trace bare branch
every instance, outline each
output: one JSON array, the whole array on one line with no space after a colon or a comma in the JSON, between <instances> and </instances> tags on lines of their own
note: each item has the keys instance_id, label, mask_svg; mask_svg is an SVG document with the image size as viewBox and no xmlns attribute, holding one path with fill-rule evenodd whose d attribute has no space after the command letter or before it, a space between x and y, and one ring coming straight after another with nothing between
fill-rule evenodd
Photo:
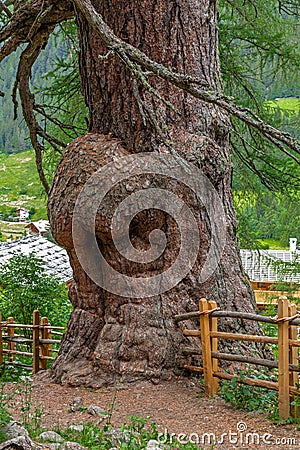
<instances>
[{"instance_id":1,"label":"bare branch","mask_svg":"<svg viewBox=\"0 0 300 450\"><path fill-rule=\"evenodd\" d=\"M16 79L16 84L14 90L18 89L22 105L23 114L27 125L29 129L31 141L35 151L37 168L41 182L47 194L49 192L50 188L43 169L42 158L42 153L44 149L43 145L38 141L38 135L43 134L43 130L39 126L37 122L33 111L34 107L34 97L30 90L29 84L32 66L37 58L40 52L47 42L49 37L55 26L56 25L46 28L44 27L39 33L38 37L32 41L22 53L20 59Z\"/></svg>"},{"instance_id":2,"label":"bare branch","mask_svg":"<svg viewBox=\"0 0 300 450\"><path fill-rule=\"evenodd\" d=\"M14 50L22 43L28 42L33 36L38 34L39 28L45 26L56 25L70 18L74 17L74 11L71 2L67 1L51 0L45 0L42 2L39 0L31 0L23 3L13 15L9 21L0 31L0 43L3 43L8 40L12 40L14 43ZM40 9L43 4L43 10ZM8 52L5 56L9 54Z\"/></svg>"},{"instance_id":3,"label":"bare branch","mask_svg":"<svg viewBox=\"0 0 300 450\"><path fill-rule=\"evenodd\" d=\"M8 40L0 49L0 62L6 57L8 56L15 51L18 47L20 43L18 38L15 36L14 36Z\"/></svg>"},{"instance_id":4,"label":"bare branch","mask_svg":"<svg viewBox=\"0 0 300 450\"><path fill-rule=\"evenodd\" d=\"M0 0L0 14L3 10L10 19L13 15L9 9L5 4L6 3L2 3L4 2Z\"/></svg>"}]
</instances>

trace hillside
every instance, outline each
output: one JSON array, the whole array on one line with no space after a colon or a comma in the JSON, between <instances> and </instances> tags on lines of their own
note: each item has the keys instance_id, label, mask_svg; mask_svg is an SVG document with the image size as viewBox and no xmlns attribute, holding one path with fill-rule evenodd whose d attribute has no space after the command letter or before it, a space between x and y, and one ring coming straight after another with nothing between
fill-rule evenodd
<instances>
[{"instance_id":1,"label":"hillside","mask_svg":"<svg viewBox=\"0 0 300 450\"><path fill-rule=\"evenodd\" d=\"M23 207L32 211L32 220L47 219L46 204L46 197L42 189L38 176L35 164L34 154L33 150L28 150L20 153L8 155L4 153L0 153L0 210L1 218L7 218L13 211L19 207ZM11 234L18 237L23 232L24 226L17 224L11 224L1 221L0 224L0 231L4 234Z\"/></svg>"}]
</instances>

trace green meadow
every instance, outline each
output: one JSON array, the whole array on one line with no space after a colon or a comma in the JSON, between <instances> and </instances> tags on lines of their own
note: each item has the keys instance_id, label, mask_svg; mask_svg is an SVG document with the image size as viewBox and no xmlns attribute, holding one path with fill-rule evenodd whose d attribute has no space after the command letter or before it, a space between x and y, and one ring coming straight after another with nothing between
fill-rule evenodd
<instances>
[{"instance_id":1,"label":"green meadow","mask_svg":"<svg viewBox=\"0 0 300 450\"><path fill-rule=\"evenodd\" d=\"M292 111L296 114L298 114L300 109L300 98L290 97L286 98L279 98L274 100L268 101L268 105L272 108L279 108L285 111Z\"/></svg>"},{"instance_id":2,"label":"green meadow","mask_svg":"<svg viewBox=\"0 0 300 450\"><path fill-rule=\"evenodd\" d=\"M29 210L34 209L32 220L47 219L46 204L46 198L38 176L35 164L34 153L33 149L19 153L9 155L4 153L0 153L0 213L5 214L11 213L12 210L23 207Z\"/></svg>"}]
</instances>

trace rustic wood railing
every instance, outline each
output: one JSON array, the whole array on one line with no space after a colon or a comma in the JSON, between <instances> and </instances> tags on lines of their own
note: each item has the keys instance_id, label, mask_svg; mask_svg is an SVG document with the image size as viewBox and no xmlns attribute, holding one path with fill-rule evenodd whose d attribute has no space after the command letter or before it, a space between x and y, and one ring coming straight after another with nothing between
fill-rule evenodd
<instances>
[{"instance_id":1,"label":"rustic wood railing","mask_svg":"<svg viewBox=\"0 0 300 450\"><path fill-rule=\"evenodd\" d=\"M188 370L203 373L206 394L210 396L217 394L219 379L231 380L235 378L238 382L250 385L279 391L279 416L285 419L291 415L298 416L297 407L291 405L295 395L300 393L298 389L299 377L299 352L300 342L298 338L298 328L300 324L300 320L295 304L291 304L286 297L281 297L278 301L278 317L269 317L256 314L233 311L220 311L215 302L201 299L199 305L199 311L175 316L175 321L178 322L189 319L200 318L200 330L183 329L183 335L197 337L201 339L201 350L185 349L186 354L202 354L202 367L187 365L183 366ZM222 353L218 351L218 344L220 339L254 342L278 345L278 360L262 359L235 354ZM218 331L218 320L222 317L233 318L273 324L278 326L278 337L262 336L223 332ZM233 361L278 369L278 382L239 376L237 374L227 373L219 368L218 360Z\"/></svg>"},{"instance_id":2,"label":"rustic wood railing","mask_svg":"<svg viewBox=\"0 0 300 450\"><path fill-rule=\"evenodd\" d=\"M0 312L0 366L6 359L9 363L18 365L26 369L32 370L34 374L40 370L47 369L47 361L54 361L53 353L57 353L61 340L65 328L51 325L45 316L40 321L40 313L36 309L33 313L33 320L32 324L22 324L16 323L12 317L8 318L6 321L2 321L2 316ZM21 363L15 360L17 355L29 358L33 360L31 365ZM23 335L16 333L16 330L24 330ZM53 339L51 335L55 335L60 339ZM23 350L25 345L26 351Z\"/></svg>"}]
</instances>

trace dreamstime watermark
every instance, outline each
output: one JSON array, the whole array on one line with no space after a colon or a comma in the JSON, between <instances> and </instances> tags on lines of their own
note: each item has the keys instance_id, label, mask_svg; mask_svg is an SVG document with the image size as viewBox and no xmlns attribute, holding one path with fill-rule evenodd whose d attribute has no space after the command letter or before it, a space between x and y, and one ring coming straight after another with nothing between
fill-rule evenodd
<instances>
[{"instance_id":1,"label":"dreamstime watermark","mask_svg":"<svg viewBox=\"0 0 300 450\"><path fill-rule=\"evenodd\" d=\"M214 273L220 260L225 245L226 235L226 218L222 202L216 190L203 172L191 164L169 155L150 153L140 153L135 155L125 156L100 168L86 183L78 196L73 213L72 230L74 246L80 264L90 278L107 291L120 296L136 298L157 295L169 290L178 284L189 272L195 263L201 245L198 224L193 213L180 197L170 190L150 187L141 189L127 196L118 206L114 212L111 223L111 232L115 248L128 260L143 264L154 261L162 255L166 246L166 237L163 231L159 229L153 230L149 235L150 250L140 251L132 245L129 234L130 223L139 212L150 209L157 209L166 212L176 221L180 234L180 249L173 264L160 274L147 277L131 277L115 270L105 259L98 246L95 231L96 216L105 197L111 189L133 177L147 174L163 176L178 181L188 187L197 197L200 203L205 207L210 222L211 238L209 250L198 279L198 283L203 283Z\"/></svg>"},{"instance_id":2,"label":"dreamstime watermark","mask_svg":"<svg viewBox=\"0 0 300 450\"><path fill-rule=\"evenodd\" d=\"M243 445L256 446L260 445L275 446L295 446L300 444L296 438L292 437L276 437L267 432L261 434L255 431L248 430L247 424L241 421L237 423L235 431L231 430L218 434L206 432L201 434L195 433L186 434L184 433L169 433L166 428L163 433L159 433L157 440L162 444L171 444L176 443L183 444L187 444L191 443L201 445L210 445L223 444L227 445L232 444L233 446L238 445Z\"/></svg>"}]
</instances>

